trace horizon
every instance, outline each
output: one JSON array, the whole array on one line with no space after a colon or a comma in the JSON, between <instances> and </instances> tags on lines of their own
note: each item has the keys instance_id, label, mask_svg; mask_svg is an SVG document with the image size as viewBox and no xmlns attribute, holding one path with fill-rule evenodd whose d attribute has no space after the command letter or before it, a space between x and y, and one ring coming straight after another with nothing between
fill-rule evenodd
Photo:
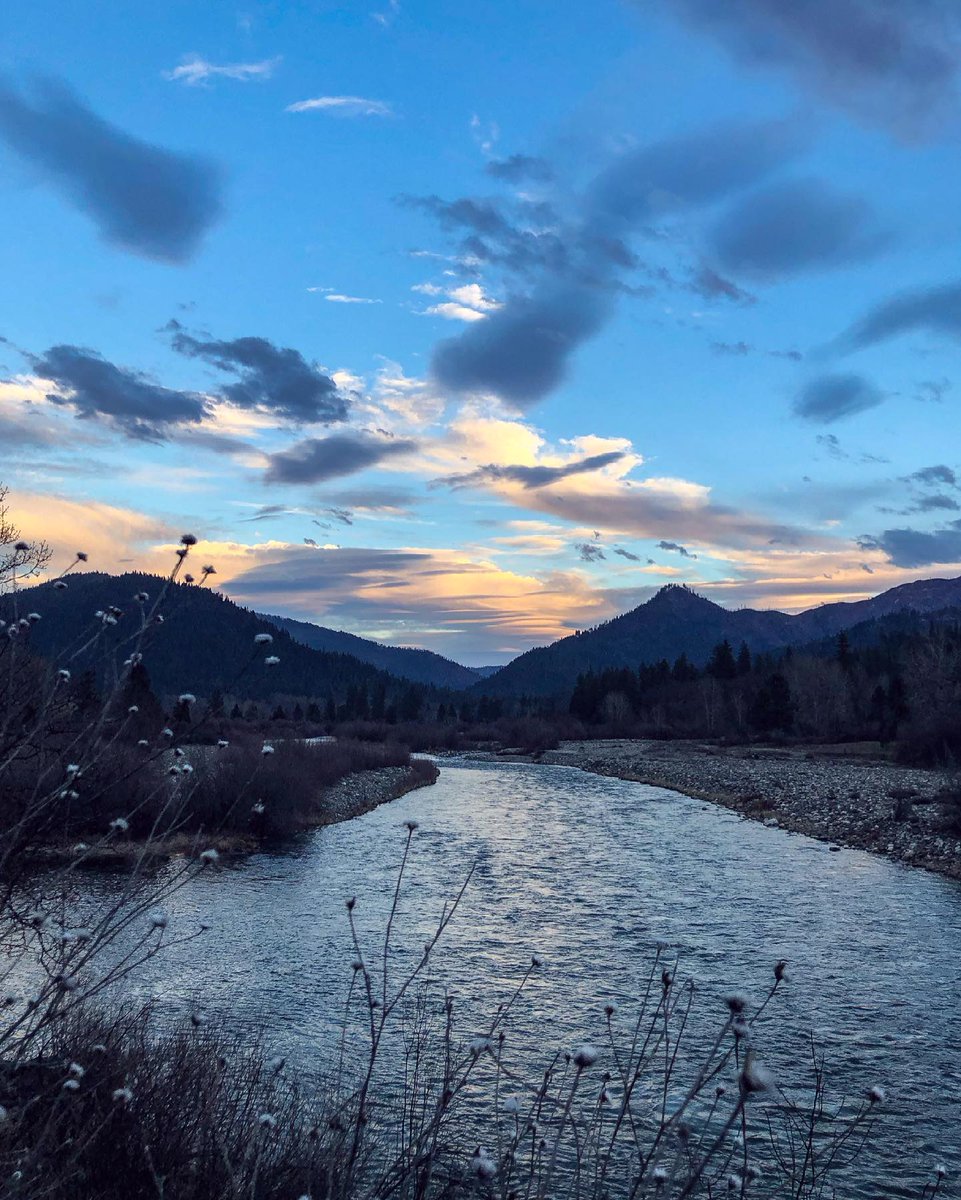
<instances>
[{"instance_id":1,"label":"horizon","mask_svg":"<svg viewBox=\"0 0 961 1200\"><path fill-rule=\"evenodd\" d=\"M175 5L128 22L61 1L1 16L0 139L9 266L17 297L0 326L0 429L12 515L27 538L47 538L61 567L81 548L100 571L165 570L184 530L197 535L196 559L215 564L217 585L239 603L394 645L428 649L468 666L494 665L635 608L672 582L723 605L789 612L869 598L908 581L961 576L961 464L946 451L961 314L961 285L942 262L961 237L953 206L957 164L961 16L928 1L907 11L813 4L793 23L766 5L733 5L711 18L701 0L610 0L583 13L492 0L478 21L445 0L275 8Z\"/></svg>"},{"instance_id":2,"label":"horizon","mask_svg":"<svg viewBox=\"0 0 961 1200\"><path fill-rule=\"evenodd\" d=\"M586 632L599 627L644 606L662 592L675 588L680 588L704 600L733 612L742 611L751 611L782 612L786 615L797 616L829 604L856 604L860 600L827 600L806 608L793 611L775 609L769 606L754 608L748 604L729 608L720 601L701 595L693 584L672 582L663 585L655 590L652 594L631 609L624 610L583 629L572 630L561 635L558 640ZM440 656L453 663L470 669L499 668L507 665L516 658L530 650L542 648L554 642L542 642L528 647L517 654L500 662L487 661L469 662L443 654ZM347 634L351 636L363 637L349 630L325 625L318 621L311 621L307 617L276 612L269 612L262 609L250 609L267 621L289 619L328 629L334 632ZM380 642L375 639L368 639L388 648L426 651L440 655L440 651L432 651L429 647L411 643L389 642ZM926 576L910 582L931 582L961 582L961 576L955 578L943 576ZM186 583L184 579L178 579L177 583L183 586L199 586L215 592L220 585L215 582ZM72 573L79 575L94 574L112 575L112 573L86 567L81 564L81 568ZM139 574L149 574L161 581L165 577L162 573L136 570L118 573L113 577L122 577L124 573ZM874 599L894 589L890 588L859 599L864 600ZM28 586L40 586L44 579L29 580ZM224 591L226 599L233 599ZM897 584L895 588L907 585ZM251 606L243 605L246 609Z\"/></svg>"}]
</instances>

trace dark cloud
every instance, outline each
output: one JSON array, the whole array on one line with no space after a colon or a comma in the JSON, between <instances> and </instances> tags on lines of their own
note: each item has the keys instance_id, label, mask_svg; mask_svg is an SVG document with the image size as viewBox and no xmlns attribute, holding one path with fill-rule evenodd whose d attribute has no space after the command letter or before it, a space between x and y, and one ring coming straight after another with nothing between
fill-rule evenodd
<instances>
[{"instance_id":1,"label":"dark cloud","mask_svg":"<svg viewBox=\"0 0 961 1200\"><path fill-rule=\"evenodd\" d=\"M904 478L907 480L925 486L937 486L946 485L952 487L958 487L958 480L956 472L946 464L936 464L919 469Z\"/></svg>"},{"instance_id":2,"label":"dark cloud","mask_svg":"<svg viewBox=\"0 0 961 1200\"><path fill-rule=\"evenodd\" d=\"M931 531L920 531L908 528L889 529L876 536L859 539L859 544L864 548L881 549L894 565L907 568L924 567L935 564L961 562L961 520L950 522L948 527Z\"/></svg>"},{"instance_id":3,"label":"dark cloud","mask_svg":"<svg viewBox=\"0 0 961 1200\"><path fill-rule=\"evenodd\" d=\"M509 297L500 309L435 348L431 369L439 385L459 393L491 392L521 408L536 403L564 380L572 354L603 327L612 314L616 293L628 289L620 273L641 266L628 240L652 229L652 224L671 214L701 208L756 182L797 152L802 138L797 124L771 122L724 126L626 152L609 163L592 181L573 220L537 234L518 230L498 206L487 200L442 201L433 196L416 202L447 228L467 228L471 234L461 249L484 261L494 261L532 277L532 287ZM752 297L705 265L689 286L700 293L749 303Z\"/></svg>"},{"instance_id":4,"label":"dark cloud","mask_svg":"<svg viewBox=\"0 0 961 1200\"><path fill-rule=\"evenodd\" d=\"M921 512L940 511L958 511L961 506L956 498L940 493L935 493L920 498L915 506L915 511Z\"/></svg>"},{"instance_id":5,"label":"dark cloud","mask_svg":"<svg viewBox=\"0 0 961 1200\"><path fill-rule=\"evenodd\" d=\"M905 293L877 306L842 336L839 348L844 351L859 350L908 332L921 331L948 335L954 338L961 338L961 283L952 283L942 286Z\"/></svg>"},{"instance_id":6,"label":"dark cloud","mask_svg":"<svg viewBox=\"0 0 961 1200\"><path fill-rule=\"evenodd\" d=\"M242 337L228 341L197 338L186 332L179 322L173 320L167 325L173 348L182 354L208 362L220 370L238 376L238 382L223 386L218 394L231 404L247 409L263 409L290 420L304 422L331 422L344 420L348 412L348 402L333 380L293 349L278 347L263 337Z\"/></svg>"},{"instance_id":7,"label":"dark cloud","mask_svg":"<svg viewBox=\"0 0 961 1200\"><path fill-rule=\"evenodd\" d=\"M519 483L529 489L544 487L556 483L569 477L598 470L622 460L625 456L624 451L611 451L559 466L500 465L490 464L467 473L445 477L437 481L453 487L473 486L482 483L501 480Z\"/></svg>"},{"instance_id":8,"label":"dark cloud","mask_svg":"<svg viewBox=\"0 0 961 1200\"><path fill-rule=\"evenodd\" d=\"M662 540L657 543L657 548L667 551L678 553L680 556L691 559L696 559L697 555L691 552L685 547L675 542Z\"/></svg>"},{"instance_id":9,"label":"dark cloud","mask_svg":"<svg viewBox=\"0 0 961 1200\"><path fill-rule=\"evenodd\" d=\"M871 123L886 126L907 137L927 132L955 108L957 75L959 67L959 11L953 0L799 0L795 3L773 0L668 0L667 9L722 42L739 60L755 66L787 72L805 89Z\"/></svg>"},{"instance_id":10,"label":"dark cloud","mask_svg":"<svg viewBox=\"0 0 961 1200\"><path fill-rule=\"evenodd\" d=\"M270 455L265 480L269 483L296 484L313 484L355 473L416 449L416 443L408 440L383 438L361 433L344 433L322 438L307 438L286 449Z\"/></svg>"},{"instance_id":11,"label":"dark cloud","mask_svg":"<svg viewBox=\"0 0 961 1200\"><path fill-rule=\"evenodd\" d=\"M605 560L606 556L601 547L594 543L588 542L575 543L573 548L582 562L591 562Z\"/></svg>"},{"instance_id":12,"label":"dark cloud","mask_svg":"<svg viewBox=\"0 0 961 1200\"><path fill-rule=\"evenodd\" d=\"M505 159L495 160L488 163L485 169L490 176L512 183L517 183L529 180L535 182L548 182L553 179L554 173L550 163L542 157L519 154L514 154Z\"/></svg>"},{"instance_id":13,"label":"dark cloud","mask_svg":"<svg viewBox=\"0 0 961 1200\"><path fill-rule=\"evenodd\" d=\"M713 353L719 356L724 356L741 357L746 356L753 352L753 347L742 341L734 343L729 343L716 341L712 343L710 348Z\"/></svg>"},{"instance_id":14,"label":"dark cloud","mask_svg":"<svg viewBox=\"0 0 961 1200\"><path fill-rule=\"evenodd\" d=\"M641 557L621 547L615 547L613 553L633 562L639 562Z\"/></svg>"},{"instance_id":15,"label":"dark cloud","mask_svg":"<svg viewBox=\"0 0 961 1200\"><path fill-rule=\"evenodd\" d=\"M625 152L599 173L589 193L589 219L612 230L632 231L673 212L703 207L755 183L793 156L802 147L804 134L799 124L787 122L757 122L738 124L729 123Z\"/></svg>"},{"instance_id":16,"label":"dark cloud","mask_svg":"<svg viewBox=\"0 0 961 1200\"><path fill-rule=\"evenodd\" d=\"M877 406L883 402L884 396L876 387L863 377L852 374L839 374L820 377L811 381L795 400L793 407L795 415L818 424L828 424L840 419Z\"/></svg>"},{"instance_id":17,"label":"dark cloud","mask_svg":"<svg viewBox=\"0 0 961 1200\"><path fill-rule=\"evenodd\" d=\"M819 180L791 180L777 182L738 201L717 222L707 237L713 255L724 269L758 279L772 279L796 273L839 266L875 256L891 242L891 236L878 231L871 206L862 199L837 192Z\"/></svg>"},{"instance_id":18,"label":"dark cloud","mask_svg":"<svg viewBox=\"0 0 961 1200\"><path fill-rule=\"evenodd\" d=\"M102 417L132 437L149 440L162 440L170 435L172 428L187 423L198 423L205 417L207 409L205 398L195 393L170 389L156 384L145 375L113 364L92 350L70 345L60 345L49 348L42 356L25 355L36 375L55 384L59 390L47 394L47 399L55 404L73 409L79 417L87 419Z\"/></svg>"},{"instance_id":19,"label":"dark cloud","mask_svg":"<svg viewBox=\"0 0 961 1200\"><path fill-rule=\"evenodd\" d=\"M0 136L21 156L40 169L55 188L92 219L107 240L137 254L172 263L184 262L193 254L206 231L222 213L220 174L207 159L172 152L136 139L92 112L63 85L48 82L40 87L32 103L0 79Z\"/></svg>"},{"instance_id":20,"label":"dark cloud","mask_svg":"<svg viewBox=\"0 0 961 1200\"><path fill-rule=\"evenodd\" d=\"M747 305L756 303L757 297L744 289L709 266L703 265L697 269L692 278L691 289L697 294L707 299L726 299L738 304Z\"/></svg>"},{"instance_id":21,"label":"dark cloud","mask_svg":"<svg viewBox=\"0 0 961 1200\"><path fill-rule=\"evenodd\" d=\"M782 358L797 362L802 361L804 356L801 352L795 349L787 350L773 350L768 352L771 357Z\"/></svg>"},{"instance_id":22,"label":"dark cloud","mask_svg":"<svg viewBox=\"0 0 961 1200\"><path fill-rule=\"evenodd\" d=\"M442 341L435 348L431 365L438 384L458 392L493 393L521 408L531 406L563 381L571 354L601 329L611 310L611 297L587 288L549 286L540 289L532 295L511 300L481 321L476 321L460 336Z\"/></svg>"}]
</instances>

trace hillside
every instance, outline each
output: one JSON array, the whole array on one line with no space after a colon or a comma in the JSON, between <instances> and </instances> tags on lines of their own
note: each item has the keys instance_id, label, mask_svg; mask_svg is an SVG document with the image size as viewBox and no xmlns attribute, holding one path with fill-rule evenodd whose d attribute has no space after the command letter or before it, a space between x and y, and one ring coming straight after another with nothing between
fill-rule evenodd
<instances>
[{"instance_id":1,"label":"hillside","mask_svg":"<svg viewBox=\"0 0 961 1200\"><path fill-rule=\"evenodd\" d=\"M704 665L716 643L726 639L736 648L744 641L752 651L768 651L818 641L861 623L904 612L932 613L961 606L961 578L952 580L930 579L902 585L865 601L827 604L794 616L771 610L728 610L682 586L665 586L650 601L594 629L524 653L474 689L493 695L556 695L571 689L580 673L612 667L636 667L685 654L696 665Z\"/></svg>"},{"instance_id":2,"label":"hillside","mask_svg":"<svg viewBox=\"0 0 961 1200\"><path fill-rule=\"evenodd\" d=\"M259 614L265 620L288 633L297 642L325 652L346 654L397 677L426 685L459 690L469 687L483 676L478 672L425 649L390 646L354 635L295 619L265 614Z\"/></svg>"},{"instance_id":3,"label":"hillside","mask_svg":"<svg viewBox=\"0 0 961 1200\"><path fill-rule=\"evenodd\" d=\"M169 697L186 691L205 697L218 690L246 700L270 701L279 696L313 698L323 702L330 693L340 702L350 688L366 687L370 693L383 687L392 696L402 685L374 667L343 654L327 653L302 645L258 615L231 602L223 594L193 585L174 584L161 608L164 623L151 627L144 646L144 660L156 694ZM160 577L136 572L116 576L93 572L71 575L64 591L47 582L21 593L20 611L37 611L41 618L30 631L30 647L45 657L61 656L68 649L73 657L69 664L74 675L89 667L103 680L130 651L131 637L140 626L140 607L132 597L142 591L155 600L164 582ZM102 623L93 615L112 606L121 611L116 625L107 627L95 644L76 654ZM258 632L271 632L274 644L255 648L254 637ZM0 598L0 615L8 616L10 599ZM267 667L263 661L269 655L276 655L280 663Z\"/></svg>"}]
</instances>

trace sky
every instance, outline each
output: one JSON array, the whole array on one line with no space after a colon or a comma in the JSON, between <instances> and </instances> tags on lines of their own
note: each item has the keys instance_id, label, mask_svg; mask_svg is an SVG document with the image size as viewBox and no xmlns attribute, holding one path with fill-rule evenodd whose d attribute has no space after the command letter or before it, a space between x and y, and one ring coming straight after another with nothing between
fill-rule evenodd
<instances>
[{"instance_id":1,"label":"sky","mask_svg":"<svg viewBox=\"0 0 961 1200\"><path fill-rule=\"evenodd\" d=\"M195 558L216 566L215 584L240 603L479 665L497 663L640 604L666 583L686 583L722 605L798 609L868 596L912 579L961 575L961 482L955 373L961 326L961 96L961 8L951 0L597 0L589 5L530 0L267 0L263 3L11 0L0 10L0 215L5 286L0 312L0 476L22 532L51 543L56 568L84 549L90 570L167 570L182 532L198 537Z\"/></svg>"}]
</instances>

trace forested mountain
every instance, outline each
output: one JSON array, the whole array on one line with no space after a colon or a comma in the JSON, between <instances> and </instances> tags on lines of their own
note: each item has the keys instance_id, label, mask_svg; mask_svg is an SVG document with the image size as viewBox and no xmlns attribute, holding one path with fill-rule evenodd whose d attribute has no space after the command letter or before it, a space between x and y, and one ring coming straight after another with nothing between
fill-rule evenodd
<instances>
[{"instance_id":1,"label":"forested mountain","mask_svg":"<svg viewBox=\"0 0 961 1200\"><path fill-rule=\"evenodd\" d=\"M378 642L304 621L266 614L260 614L265 620L289 633L296 642L325 652L346 654L397 677L427 685L458 690L468 687L484 676L478 671L464 666L426 649L388 646Z\"/></svg>"},{"instance_id":2,"label":"forested mountain","mask_svg":"<svg viewBox=\"0 0 961 1200\"><path fill-rule=\"evenodd\" d=\"M260 616L235 604L221 593L190 584L171 584L158 612L164 620L150 625L142 650L154 691L163 698L189 692L205 698L217 692L244 700L272 701L283 696L317 700L321 706L331 699L340 705L350 693L389 702L411 686L345 654L327 653L304 646ZM19 593L19 615L35 612L40 616L29 631L29 647L41 656L62 658L74 675L91 668L102 685L132 649L143 609L149 612L165 583L161 577L134 572L117 576L94 572L69 575L65 589L50 581ZM9 619L13 602L10 596L0 598L0 617ZM271 633L272 645L254 645L255 634ZM142 592L150 598L142 605L134 598ZM274 666L264 663L268 655L280 659Z\"/></svg>"},{"instance_id":3,"label":"forested mountain","mask_svg":"<svg viewBox=\"0 0 961 1200\"><path fill-rule=\"evenodd\" d=\"M704 666L717 643L727 640L734 647L744 643L753 651L771 651L830 637L857 624L901 612L930 613L961 606L961 578L950 580L930 579L902 585L863 602L826 604L794 616L771 610L728 610L682 586L669 584L643 605L596 628L522 654L475 688L488 694L503 696L521 695L558 696L568 693L583 672L656 663L665 659L672 662L683 653L694 666Z\"/></svg>"}]
</instances>

